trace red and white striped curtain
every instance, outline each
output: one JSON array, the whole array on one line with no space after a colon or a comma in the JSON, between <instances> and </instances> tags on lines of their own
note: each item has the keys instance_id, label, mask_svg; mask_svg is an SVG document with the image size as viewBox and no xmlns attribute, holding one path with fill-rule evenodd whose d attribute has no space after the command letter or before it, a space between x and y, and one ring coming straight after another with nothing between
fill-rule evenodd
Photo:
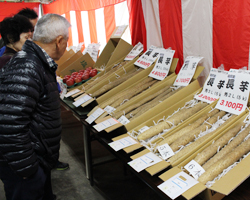
<instances>
[{"instance_id":1,"label":"red and white striped curtain","mask_svg":"<svg viewBox=\"0 0 250 200\"><path fill-rule=\"evenodd\" d=\"M129 16L127 4L126 0L93 0L89 1L75 0L59 0L47 5L43 5L43 10L44 14L51 13L56 13L66 17L70 21L72 26L69 39L68 46L76 46L83 42L86 48L90 43L101 43L100 51L102 50L108 41L114 30L116 26L125 25L129 25ZM129 35L127 34L128 42L131 43L130 31L128 31Z\"/></svg>"},{"instance_id":2,"label":"red and white striped curtain","mask_svg":"<svg viewBox=\"0 0 250 200\"><path fill-rule=\"evenodd\" d=\"M223 64L226 70L232 68L237 69L245 66L249 66L250 21L250 1L238 0L150 0L127 0L130 13L130 24L132 40L133 45L139 41L143 43L146 49L151 45L159 46L166 48L170 47L176 51L175 56L180 59L178 63L177 72L183 64L183 60L188 56L200 56L204 57L202 65L206 67L202 75L206 77L212 67L216 68Z\"/></svg>"}]
</instances>

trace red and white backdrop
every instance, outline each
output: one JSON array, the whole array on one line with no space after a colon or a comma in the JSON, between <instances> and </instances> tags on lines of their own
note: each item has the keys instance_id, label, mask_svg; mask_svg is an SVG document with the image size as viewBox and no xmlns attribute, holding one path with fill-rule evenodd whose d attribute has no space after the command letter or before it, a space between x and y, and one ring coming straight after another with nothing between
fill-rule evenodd
<instances>
[{"instance_id":1,"label":"red and white backdrop","mask_svg":"<svg viewBox=\"0 0 250 200\"><path fill-rule=\"evenodd\" d=\"M100 43L103 48L114 30L116 26L129 24L131 35L132 44L134 45L139 41L143 43L146 49L151 45L167 48L170 47L175 50L175 57L179 58L177 70L182 66L184 59L188 56L200 56L204 57L202 64L205 68L202 76L206 77L211 67L219 67L222 63L227 71L231 68L237 69L249 65L250 22L250 1L240 0L140 0L57 0L49 4L42 6L44 14L49 13L57 13L64 16L71 22L72 26L70 35L69 46L76 45L84 42L85 46L91 43ZM22 5L19 3L12 3L11 8L8 9L5 2L0 2L0 21L4 15L15 13L15 5ZM25 3L26 5L33 6L37 9L38 5L36 4Z\"/></svg>"}]
</instances>

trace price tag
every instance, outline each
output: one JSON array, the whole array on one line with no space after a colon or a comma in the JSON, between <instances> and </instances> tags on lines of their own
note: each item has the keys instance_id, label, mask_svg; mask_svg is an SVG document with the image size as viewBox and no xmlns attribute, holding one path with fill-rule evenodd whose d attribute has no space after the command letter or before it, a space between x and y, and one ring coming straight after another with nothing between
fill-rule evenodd
<instances>
[{"instance_id":1,"label":"price tag","mask_svg":"<svg viewBox=\"0 0 250 200\"><path fill-rule=\"evenodd\" d=\"M108 119L104 121L93 126L98 132L99 132L106 129L107 128L108 128L120 122L114 119L115 118L111 118L109 119Z\"/></svg>"},{"instance_id":2,"label":"price tag","mask_svg":"<svg viewBox=\"0 0 250 200\"><path fill-rule=\"evenodd\" d=\"M160 52L159 56L153 69L149 75L149 76L158 80L162 80L168 75L169 71L173 58L175 52L174 50L170 50L162 49Z\"/></svg>"},{"instance_id":3,"label":"price tag","mask_svg":"<svg viewBox=\"0 0 250 200\"><path fill-rule=\"evenodd\" d=\"M177 77L173 85L176 86L187 86L190 82L196 70L196 68L198 64L203 57L200 57L188 56L185 60L183 65L177 76Z\"/></svg>"},{"instance_id":4,"label":"price tag","mask_svg":"<svg viewBox=\"0 0 250 200\"><path fill-rule=\"evenodd\" d=\"M172 199L174 199L176 198L192 187L198 183L199 182L184 172L180 172L169 179L163 183L158 186L157 187Z\"/></svg>"},{"instance_id":5,"label":"price tag","mask_svg":"<svg viewBox=\"0 0 250 200\"><path fill-rule=\"evenodd\" d=\"M145 126L141 128L141 130L140 128L138 132L141 133L142 133L150 128L147 126Z\"/></svg>"},{"instance_id":6,"label":"price tag","mask_svg":"<svg viewBox=\"0 0 250 200\"><path fill-rule=\"evenodd\" d=\"M244 111L246 109L249 95L249 87L250 73L249 71L241 70L230 69L228 73L228 78L225 83L225 87L223 88L221 96L216 106L216 108L230 113L238 115Z\"/></svg>"},{"instance_id":7,"label":"price tag","mask_svg":"<svg viewBox=\"0 0 250 200\"><path fill-rule=\"evenodd\" d=\"M135 140L128 136L129 137L125 137L116 141L109 143L110 146L116 151L118 151L129 146L131 146L137 143L139 143L135 141Z\"/></svg>"},{"instance_id":8,"label":"price tag","mask_svg":"<svg viewBox=\"0 0 250 200\"><path fill-rule=\"evenodd\" d=\"M121 37L127 26L128 25L122 25L124 26L119 26L116 31L115 30L114 36L119 37Z\"/></svg>"},{"instance_id":9,"label":"price tag","mask_svg":"<svg viewBox=\"0 0 250 200\"><path fill-rule=\"evenodd\" d=\"M203 101L209 103L211 103L219 98L220 98L223 88L227 79L228 72L223 70L220 70L213 68L210 71L210 73L204 85L203 84L203 89L201 93L197 95L194 96L195 99Z\"/></svg>"},{"instance_id":10,"label":"price tag","mask_svg":"<svg viewBox=\"0 0 250 200\"><path fill-rule=\"evenodd\" d=\"M81 91L79 89L75 89L71 91L66 94L65 93L65 97L69 97Z\"/></svg>"},{"instance_id":11,"label":"price tag","mask_svg":"<svg viewBox=\"0 0 250 200\"><path fill-rule=\"evenodd\" d=\"M63 100L67 92L67 87L68 86L64 85L61 81L59 85L60 85L61 92L60 93L60 98Z\"/></svg>"},{"instance_id":12,"label":"price tag","mask_svg":"<svg viewBox=\"0 0 250 200\"><path fill-rule=\"evenodd\" d=\"M165 145L158 146L157 148L163 159L165 160L173 156L174 154L173 150L171 148L168 144L163 144Z\"/></svg>"},{"instance_id":13,"label":"price tag","mask_svg":"<svg viewBox=\"0 0 250 200\"><path fill-rule=\"evenodd\" d=\"M115 108L110 106L107 106L103 109L109 114L116 110Z\"/></svg>"},{"instance_id":14,"label":"price tag","mask_svg":"<svg viewBox=\"0 0 250 200\"><path fill-rule=\"evenodd\" d=\"M135 159L136 160L133 160L128 163L132 168L138 172L139 172L159 162L163 160L161 159L157 156L151 152L148 153L140 157Z\"/></svg>"},{"instance_id":15,"label":"price tag","mask_svg":"<svg viewBox=\"0 0 250 200\"><path fill-rule=\"evenodd\" d=\"M118 120L118 121L124 125L130 122L123 114Z\"/></svg>"},{"instance_id":16,"label":"price tag","mask_svg":"<svg viewBox=\"0 0 250 200\"><path fill-rule=\"evenodd\" d=\"M92 123L100 116L105 112L103 109L99 108L93 112L89 117L84 120L90 124Z\"/></svg>"},{"instance_id":17,"label":"price tag","mask_svg":"<svg viewBox=\"0 0 250 200\"><path fill-rule=\"evenodd\" d=\"M83 55L87 53L90 55L93 60L94 61L96 62L99 52L98 52L101 45L98 43L91 43L93 44L89 44L87 47L87 48L84 49L83 54ZM83 65L82 62L81 64Z\"/></svg>"},{"instance_id":18,"label":"price tag","mask_svg":"<svg viewBox=\"0 0 250 200\"><path fill-rule=\"evenodd\" d=\"M183 167L186 169L197 181L198 179L205 171L195 160L191 160L188 164Z\"/></svg>"},{"instance_id":19,"label":"price tag","mask_svg":"<svg viewBox=\"0 0 250 200\"><path fill-rule=\"evenodd\" d=\"M137 56L143 51L143 44L140 42L138 42L129 53L125 58L124 60L132 60Z\"/></svg>"},{"instance_id":20,"label":"price tag","mask_svg":"<svg viewBox=\"0 0 250 200\"><path fill-rule=\"evenodd\" d=\"M78 107L84 103L91 99L92 98L88 95L84 95L84 96L80 98L72 104L76 107Z\"/></svg>"},{"instance_id":21,"label":"price tag","mask_svg":"<svg viewBox=\"0 0 250 200\"><path fill-rule=\"evenodd\" d=\"M142 56L141 55L134 64L135 65L137 66L145 69L152 65L154 61L158 58L159 54L159 49L153 46L151 46Z\"/></svg>"}]
</instances>

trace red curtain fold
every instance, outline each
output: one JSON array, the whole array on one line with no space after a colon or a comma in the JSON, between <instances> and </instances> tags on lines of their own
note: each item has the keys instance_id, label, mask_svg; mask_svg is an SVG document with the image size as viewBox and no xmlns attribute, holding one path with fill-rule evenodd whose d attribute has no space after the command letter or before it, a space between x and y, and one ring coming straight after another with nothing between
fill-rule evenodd
<instances>
[{"instance_id":1,"label":"red curtain fold","mask_svg":"<svg viewBox=\"0 0 250 200\"><path fill-rule=\"evenodd\" d=\"M106 40L108 43L108 41L111 36L113 32L116 27L115 20L115 13L114 6L107 6L109 7L105 7L104 10L105 27L106 33Z\"/></svg>"},{"instance_id":2,"label":"red curtain fold","mask_svg":"<svg viewBox=\"0 0 250 200\"><path fill-rule=\"evenodd\" d=\"M70 28L69 30L69 35L68 46L72 46L73 45L72 36L72 32ZM65 12L65 17L70 23L70 13L68 12L66 14Z\"/></svg>"},{"instance_id":3,"label":"red curtain fold","mask_svg":"<svg viewBox=\"0 0 250 200\"><path fill-rule=\"evenodd\" d=\"M127 0L127 3L130 17L129 22L130 27L132 44L133 46L140 42L144 45L144 51L148 50L147 49L147 39L145 23L143 13L142 7L141 0Z\"/></svg>"},{"instance_id":4,"label":"red curtain fold","mask_svg":"<svg viewBox=\"0 0 250 200\"><path fill-rule=\"evenodd\" d=\"M159 9L160 21L161 31L163 43L164 48L168 48L171 47L174 51L175 49L175 53L174 57L179 58L179 60L176 69L176 73L178 73L184 61L183 60L183 46L182 25L182 11L181 0L169 0L167 1L163 0L159 0Z\"/></svg>"},{"instance_id":5,"label":"red curtain fold","mask_svg":"<svg viewBox=\"0 0 250 200\"><path fill-rule=\"evenodd\" d=\"M34 9L37 13L38 15L39 13L39 3L32 3L20 2L16 3L4 2L0 2L0 21L1 21L6 17L12 16L21 10L21 9L26 8Z\"/></svg>"},{"instance_id":6,"label":"red curtain fold","mask_svg":"<svg viewBox=\"0 0 250 200\"><path fill-rule=\"evenodd\" d=\"M222 63L227 71L231 68L236 69L244 67L242 66L247 66L249 57L250 31L250 2L248 1L240 0L236 1L232 0L214 0L213 5L213 67L217 69Z\"/></svg>"}]
</instances>

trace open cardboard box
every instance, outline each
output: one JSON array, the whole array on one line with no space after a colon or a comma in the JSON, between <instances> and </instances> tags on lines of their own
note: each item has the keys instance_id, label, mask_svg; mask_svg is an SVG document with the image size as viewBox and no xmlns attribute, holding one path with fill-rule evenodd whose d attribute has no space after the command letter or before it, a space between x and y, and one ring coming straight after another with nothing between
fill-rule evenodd
<instances>
[{"instance_id":1,"label":"open cardboard box","mask_svg":"<svg viewBox=\"0 0 250 200\"><path fill-rule=\"evenodd\" d=\"M70 75L74 72L78 72L79 70L88 68L89 67L93 67L94 63L95 63L88 53L87 53L83 55L74 61L65 68L60 72L60 76L64 77L66 75Z\"/></svg>"},{"instance_id":2,"label":"open cardboard box","mask_svg":"<svg viewBox=\"0 0 250 200\"><path fill-rule=\"evenodd\" d=\"M83 52L79 51L77 52L70 57L61 64L59 65L57 70L56 73L58 76L61 76L61 71L62 71L66 68L72 63L84 55L81 53Z\"/></svg>"},{"instance_id":3,"label":"open cardboard box","mask_svg":"<svg viewBox=\"0 0 250 200\"><path fill-rule=\"evenodd\" d=\"M197 69L190 84L171 96L165 100L163 101L153 108L147 111L143 114L132 121L125 125L118 123L104 130L109 133L119 128L119 134L122 134L131 130L135 127L151 118L157 113L159 113L166 109L170 106L173 105L173 102L176 102L184 98L193 92L200 88L200 86L197 80L196 80L199 75L204 68L205 67L197 67ZM109 117L99 118L95 121L97 124L102 122L106 120L112 116L107 116Z\"/></svg>"},{"instance_id":4,"label":"open cardboard box","mask_svg":"<svg viewBox=\"0 0 250 200\"><path fill-rule=\"evenodd\" d=\"M195 186L189 189L189 190L181 195L187 199L190 199L198 195L202 197L202 199L207 200L217 200L221 199L226 195L228 195L236 188L245 180L250 176L250 170L248 166L249 166L250 162L250 158L248 155L245 159L241 160L241 162L236 165L236 166L220 179L215 182L210 188L206 188L206 186L200 183L198 183L204 186L202 187L195 187ZM215 137L208 142L206 142L202 145L201 145L199 149L194 149L193 154L188 157L176 166L180 169L190 162L192 160L196 157L195 156L207 147L224 134L230 130L236 125L242 122L246 117L249 114L247 110L246 110L240 114L233 122L229 124L223 129L217 131L216 137Z\"/></svg>"},{"instance_id":5,"label":"open cardboard box","mask_svg":"<svg viewBox=\"0 0 250 200\"><path fill-rule=\"evenodd\" d=\"M58 65L59 67L61 65L66 61L72 56L76 53L71 49L68 51L66 50L62 57L57 61L55 61Z\"/></svg>"},{"instance_id":6,"label":"open cardboard box","mask_svg":"<svg viewBox=\"0 0 250 200\"><path fill-rule=\"evenodd\" d=\"M97 98L96 101L98 105L87 115L89 116L93 113L99 108L105 109L104 108L102 105L104 103L114 96L116 94L126 89L132 88L139 83L148 77L149 73L151 72L154 67L154 64L152 65L138 74L134 76L128 80L104 94ZM162 81L164 82L173 77L175 77L175 70L178 60L179 59L173 59L173 61L170 68L169 75ZM105 113L101 115L98 119L104 118L104 117L108 115L108 114L106 111ZM160 80L158 84L157 82L156 85L160 84L161 82ZM132 63L133 68L134 67L134 63ZM152 86L153 89L156 86Z\"/></svg>"}]
</instances>

